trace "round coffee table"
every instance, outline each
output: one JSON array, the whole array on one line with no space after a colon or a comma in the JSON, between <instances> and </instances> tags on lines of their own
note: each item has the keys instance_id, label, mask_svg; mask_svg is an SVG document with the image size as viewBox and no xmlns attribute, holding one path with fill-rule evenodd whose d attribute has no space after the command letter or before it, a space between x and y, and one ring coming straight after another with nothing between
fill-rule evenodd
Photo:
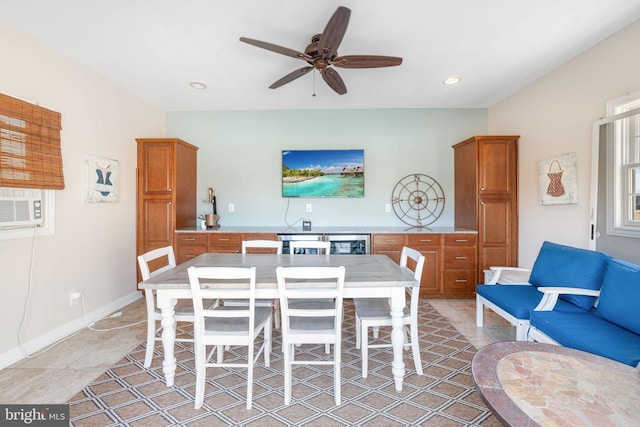
<instances>
[{"instance_id":1,"label":"round coffee table","mask_svg":"<svg viewBox=\"0 0 640 427\"><path fill-rule=\"evenodd\" d=\"M637 426L640 420L640 370L596 355L569 348L541 343L512 341L492 344L479 350L472 360L472 374L477 390L494 415L506 425L521 426L554 425Z\"/></svg>"}]
</instances>

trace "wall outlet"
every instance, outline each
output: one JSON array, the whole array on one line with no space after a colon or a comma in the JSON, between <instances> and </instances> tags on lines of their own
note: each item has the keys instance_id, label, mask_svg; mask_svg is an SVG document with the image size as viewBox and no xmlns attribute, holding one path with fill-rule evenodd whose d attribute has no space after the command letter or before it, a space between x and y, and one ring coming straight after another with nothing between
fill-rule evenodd
<instances>
[{"instance_id":1,"label":"wall outlet","mask_svg":"<svg viewBox=\"0 0 640 427\"><path fill-rule=\"evenodd\" d=\"M385 212L391 212L391 205L390 203L386 203L385 206Z\"/></svg>"},{"instance_id":2,"label":"wall outlet","mask_svg":"<svg viewBox=\"0 0 640 427\"><path fill-rule=\"evenodd\" d=\"M310 213L311 211L312 213L312 204L308 203L307 205L306 203L306 212Z\"/></svg>"},{"instance_id":3,"label":"wall outlet","mask_svg":"<svg viewBox=\"0 0 640 427\"><path fill-rule=\"evenodd\" d=\"M229 203L228 207L228 211L230 212L234 212L235 210L235 204L233 203Z\"/></svg>"},{"instance_id":4,"label":"wall outlet","mask_svg":"<svg viewBox=\"0 0 640 427\"><path fill-rule=\"evenodd\" d=\"M79 291L74 291L69 294L69 305L70 307L75 305L78 304L81 298L81 292Z\"/></svg>"}]
</instances>

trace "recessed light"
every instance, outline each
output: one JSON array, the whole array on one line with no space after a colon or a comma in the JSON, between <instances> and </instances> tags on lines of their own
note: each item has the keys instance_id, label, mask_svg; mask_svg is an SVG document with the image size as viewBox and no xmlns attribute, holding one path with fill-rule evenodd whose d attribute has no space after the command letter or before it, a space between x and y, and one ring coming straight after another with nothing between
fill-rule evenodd
<instances>
[{"instance_id":1,"label":"recessed light","mask_svg":"<svg viewBox=\"0 0 640 427\"><path fill-rule=\"evenodd\" d=\"M190 86L195 89L206 89L207 87L207 85L203 83L194 81L189 83Z\"/></svg>"},{"instance_id":2,"label":"recessed light","mask_svg":"<svg viewBox=\"0 0 640 427\"><path fill-rule=\"evenodd\" d=\"M448 78L442 82L445 85L454 85L460 82L461 78L456 76Z\"/></svg>"}]
</instances>

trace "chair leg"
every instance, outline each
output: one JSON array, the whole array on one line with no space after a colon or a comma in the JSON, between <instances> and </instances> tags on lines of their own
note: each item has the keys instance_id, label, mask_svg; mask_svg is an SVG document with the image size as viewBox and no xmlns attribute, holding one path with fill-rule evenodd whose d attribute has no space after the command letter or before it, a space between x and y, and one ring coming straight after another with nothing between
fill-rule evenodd
<instances>
[{"instance_id":1,"label":"chair leg","mask_svg":"<svg viewBox=\"0 0 640 427\"><path fill-rule=\"evenodd\" d=\"M252 345L249 345L247 351L248 366L247 367L247 398L246 409L249 410L252 408L252 398L253 376L253 371L254 349Z\"/></svg>"},{"instance_id":2,"label":"chair leg","mask_svg":"<svg viewBox=\"0 0 640 427\"><path fill-rule=\"evenodd\" d=\"M413 319L411 326L411 343L412 351L416 373L421 376L423 375L423 371L422 366L420 352L420 346L418 336L417 319Z\"/></svg>"},{"instance_id":3,"label":"chair leg","mask_svg":"<svg viewBox=\"0 0 640 427\"><path fill-rule=\"evenodd\" d=\"M274 302L273 306L274 324L276 329L280 329L280 305L279 300L275 299Z\"/></svg>"},{"instance_id":4,"label":"chair leg","mask_svg":"<svg viewBox=\"0 0 640 427\"><path fill-rule=\"evenodd\" d=\"M356 312L355 318L356 336L356 349L360 349L361 343L361 330L360 332L361 325L361 321L359 317Z\"/></svg>"},{"instance_id":5,"label":"chair leg","mask_svg":"<svg viewBox=\"0 0 640 427\"><path fill-rule=\"evenodd\" d=\"M372 326L373 333L373 337L374 339L378 339L379 337L379 328L378 326L374 326L373 328Z\"/></svg>"},{"instance_id":6,"label":"chair leg","mask_svg":"<svg viewBox=\"0 0 640 427\"><path fill-rule=\"evenodd\" d=\"M483 308L484 306L479 295L476 295L476 326L479 327L483 327Z\"/></svg>"},{"instance_id":7,"label":"chair leg","mask_svg":"<svg viewBox=\"0 0 640 427\"><path fill-rule=\"evenodd\" d=\"M206 369L204 365L206 358L206 348L202 346L197 346L195 350L195 361L196 379L195 400L194 409L200 409L203 404L205 383L206 375Z\"/></svg>"},{"instance_id":8,"label":"chair leg","mask_svg":"<svg viewBox=\"0 0 640 427\"><path fill-rule=\"evenodd\" d=\"M291 357L290 352L293 351L292 346L288 344L283 342L284 360L283 358L284 368L284 404L289 406L291 398L291 386L292 388L291 380L292 382L291 375L292 375L291 368Z\"/></svg>"},{"instance_id":9,"label":"chair leg","mask_svg":"<svg viewBox=\"0 0 640 427\"><path fill-rule=\"evenodd\" d=\"M361 338L361 346L362 374L362 378L367 378L368 372L368 332L368 328L367 324L361 321L361 334L360 332Z\"/></svg>"},{"instance_id":10,"label":"chair leg","mask_svg":"<svg viewBox=\"0 0 640 427\"><path fill-rule=\"evenodd\" d=\"M339 340L337 340L334 346L334 362L335 360L334 369L334 399L336 405L341 405L341 344Z\"/></svg>"},{"instance_id":11,"label":"chair leg","mask_svg":"<svg viewBox=\"0 0 640 427\"><path fill-rule=\"evenodd\" d=\"M150 367L152 360L155 346L156 336L155 320L151 319L147 325L147 338L145 355L144 366L146 368Z\"/></svg>"},{"instance_id":12,"label":"chair leg","mask_svg":"<svg viewBox=\"0 0 640 427\"><path fill-rule=\"evenodd\" d=\"M264 333L264 340L265 344L264 349L264 356L263 354L264 359L265 367L270 367L270 355L272 347L272 334L271 321L265 326Z\"/></svg>"}]
</instances>

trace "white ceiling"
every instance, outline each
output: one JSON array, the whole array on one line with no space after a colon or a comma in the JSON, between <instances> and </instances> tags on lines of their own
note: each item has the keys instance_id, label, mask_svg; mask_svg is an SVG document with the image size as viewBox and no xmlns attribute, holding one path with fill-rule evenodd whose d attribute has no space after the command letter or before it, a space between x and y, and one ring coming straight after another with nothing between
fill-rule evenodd
<instances>
[{"instance_id":1,"label":"white ceiling","mask_svg":"<svg viewBox=\"0 0 640 427\"><path fill-rule=\"evenodd\" d=\"M640 0L630 0L305 0L0 0L0 20L32 36L167 111L263 110L286 109L449 108L487 108L634 21L640 18ZM240 42L239 37L244 36L303 51L313 35L321 32L332 14L340 4L351 9L351 18L338 54L374 54L403 57L402 66L377 69L337 69L345 82L349 93L341 96L333 92L316 73L310 73L278 89L268 89L269 84L307 63ZM442 81L455 74L463 79L457 86L443 86ZM207 89L197 90L188 86L191 81L206 83Z\"/></svg>"}]
</instances>

